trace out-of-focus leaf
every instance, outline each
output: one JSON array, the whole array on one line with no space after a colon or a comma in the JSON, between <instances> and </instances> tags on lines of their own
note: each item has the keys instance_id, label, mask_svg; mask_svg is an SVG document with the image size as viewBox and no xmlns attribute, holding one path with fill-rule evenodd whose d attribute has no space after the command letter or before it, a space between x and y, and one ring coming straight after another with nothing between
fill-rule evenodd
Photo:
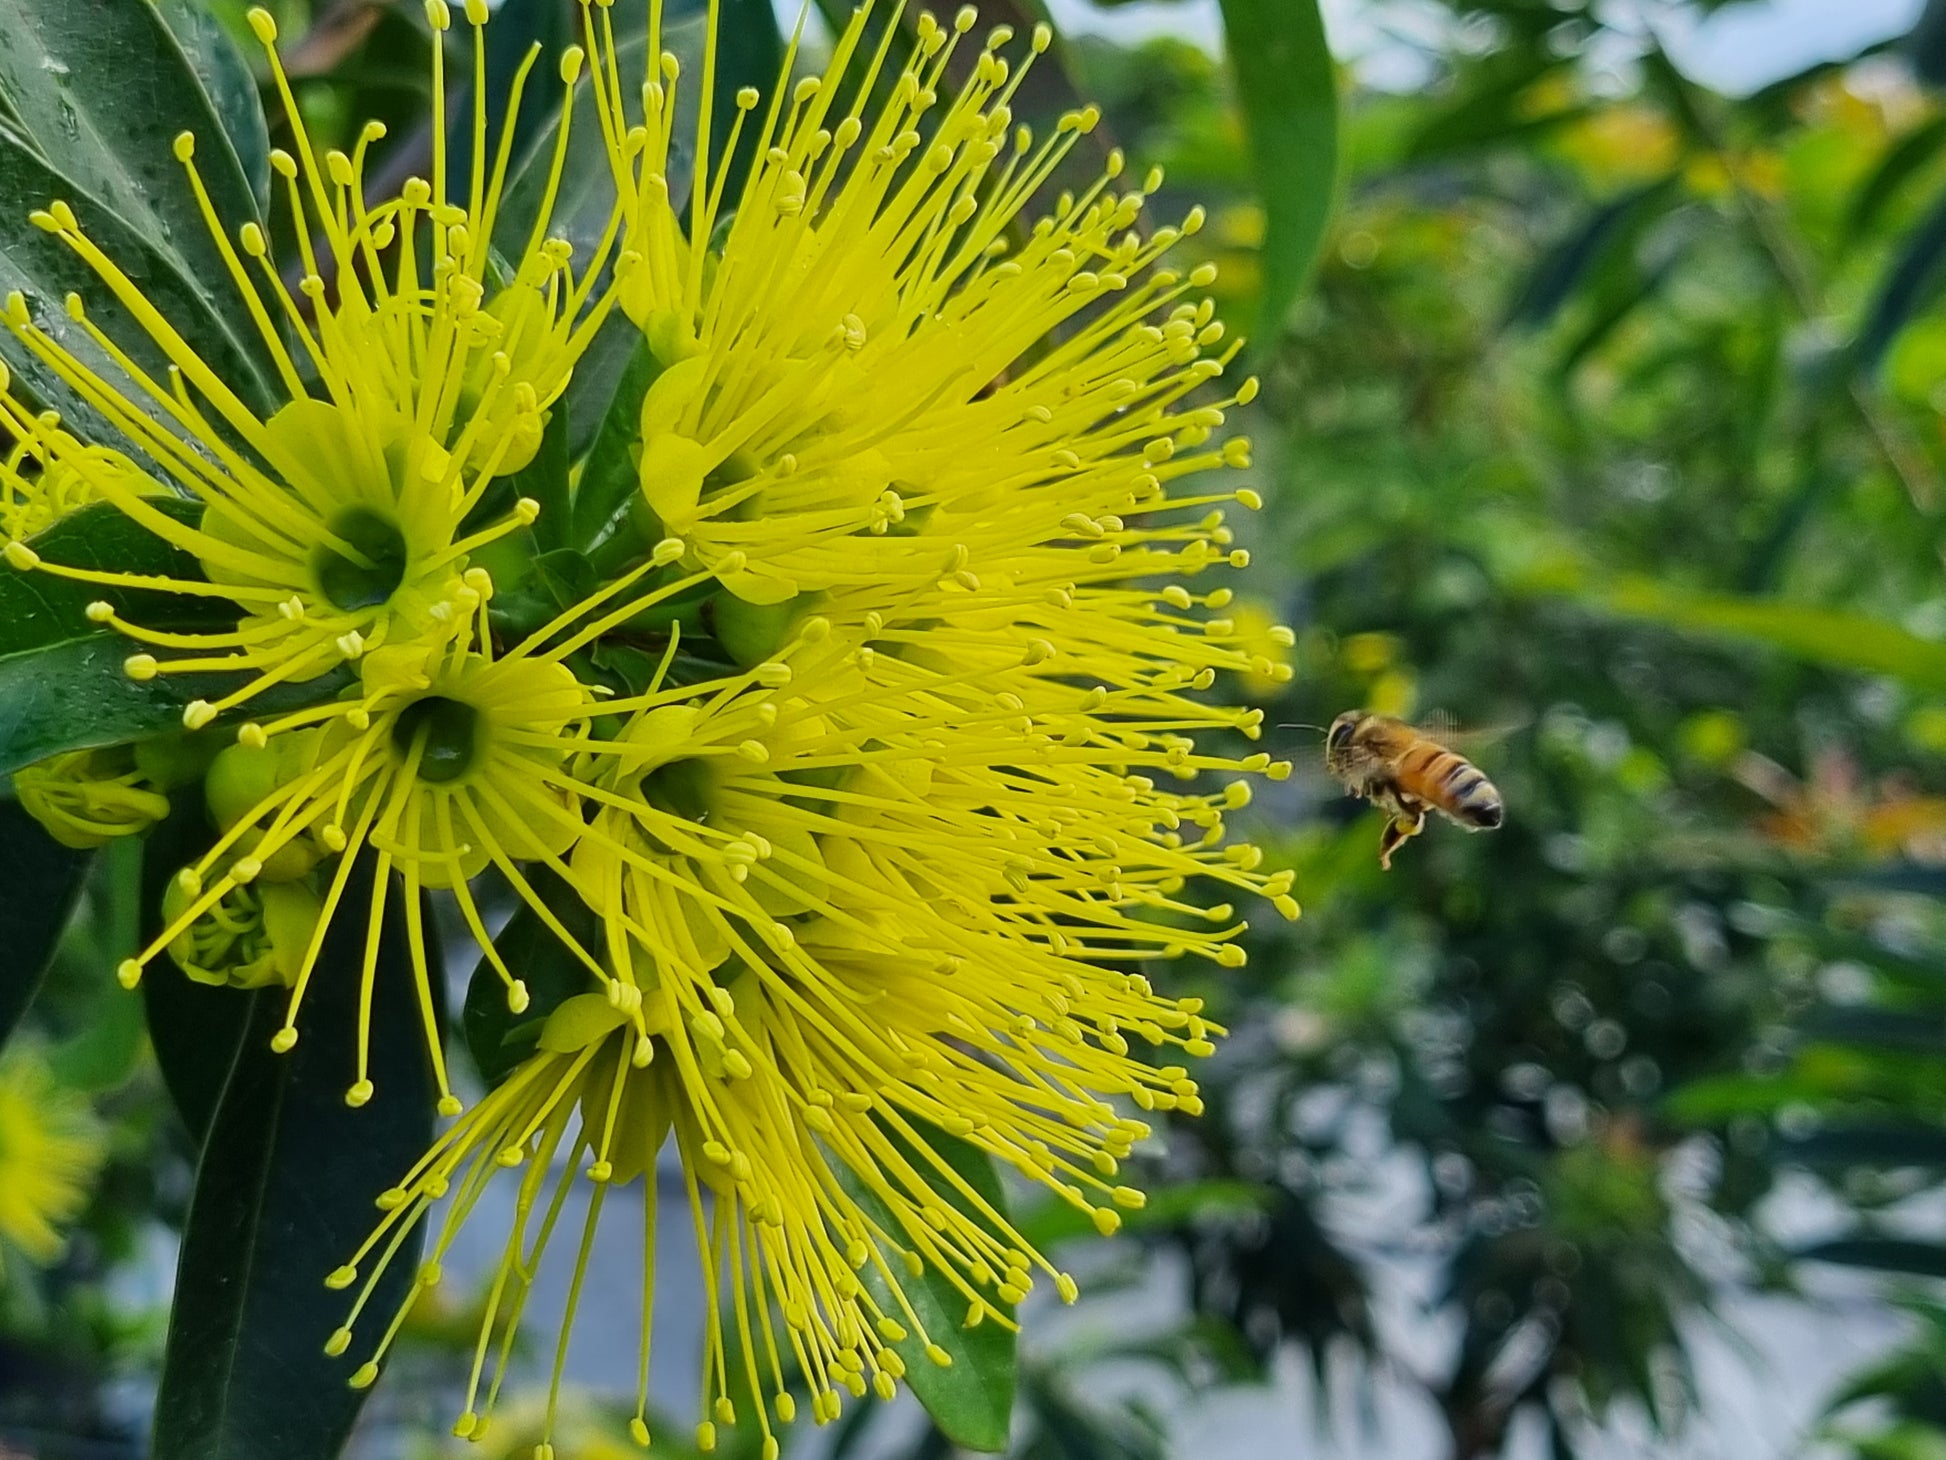
<instances>
[{"instance_id":1,"label":"out-of-focus leaf","mask_svg":"<svg viewBox=\"0 0 1946 1460\"><path fill-rule=\"evenodd\" d=\"M1570 587L1577 575L1548 575L1577 600L1604 612L1661 623L1674 629L1759 643L1816 663L1843 670L1888 676L1928 692L1946 692L1946 646L1866 615L1808 605L1695 592L1642 577Z\"/></svg>"},{"instance_id":2,"label":"out-of-focus leaf","mask_svg":"<svg viewBox=\"0 0 1946 1460\"><path fill-rule=\"evenodd\" d=\"M1247 128L1257 188L1265 209L1264 274L1259 334L1266 344L1275 340L1320 251L1335 202L1338 161L1338 103L1335 72L1317 0L1222 0L1228 51Z\"/></svg>"},{"instance_id":3,"label":"out-of-focus leaf","mask_svg":"<svg viewBox=\"0 0 1946 1460\"><path fill-rule=\"evenodd\" d=\"M1852 348L1853 363L1865 375L1877 370L1902 329L1931 303L1938 292L1946 259L1946 195L1942 195L1907 235L1883 277Z\"/></svg>"},{"instance_id":4,"label":"out-of-focus leaf","mask_svg":"<svg viewBox=\"0 0 1946 1460\"><path fill-rule=\"evenodd\" d=\"M1801 1260L1818 1261L1882 1271L1933 1277L1946 1277L1946 1245L1917 1240L1879 1236L1853 1236L1825 1241L1797 1249L1793 1255Z\"/></svg>"},{"instance_id":5,"label":"out-of-focus leaf","mask_svg":"<svg viewBox=\"0 0 1946 1460\"><path fill-rule=\"evenodd\" d=\"M1539 328L1547 324L1575 293L1586 277L1618 245L1623 243L1678 197L1677 178L1667 177L1629 191L1595 208L1591 213L1540 258L1524 290L1509 309L1507 323L1514 328Z\"/></svg>"},{"instance_id":6,"label":"out-of-focus leaf","mask_svg":"<svg viewBox=\"0 0 1946 1460\"><path fill-rule=\"evenodd\" d=\"M82 888L93 853L66 848L55 842L15 800L0 800L0 948L6 951L0 962L0 1047L4 1045L34 996Z\"/></svg>"},{"instance_id":7,"label":"out-of-focus leaf","mask_svg":"<svg viewBox=\"0 0 1946 1460\"><path fill-rule=\"evenodd\" d=\"M1946 1128L1915 1123L1847 1122L1800 1135L1787 1135L1779 1140L1776 1147L1779 1158L1812 1167L1839 1168L1867 1165L1887 1167L1929 1167L1946 1169Z\"/></svg>"},{"instance_id":8,"label":"out-of-focus leaf","mask_svg":"<svg viewBox=\"0 0 1946 1460\"><path fill-rule=\"evenodd\" d=\"M367 1394L346 1381L416 1277L417 1236L408 1239L377 1286L351 1358L327 1357L324 1343L348 1316L351 1294L325 1288L324 1277L349 1257L379 1217L374 1199L404 1173L430 1140L434 1091L403 927L395 898L380 940L371 1021L371 1076L379 1092L369 1107L353 1110L343 1100L354 1066L365 929L363 918L335 919L305 1003L304 1036L289 1054L275 1055L267 1045L283 1019L289 992L274 987L252 994L250 1022L216 1110L185 1229L155 1420L153 1455L159 1460L336 1460ZM370 877L354 875L350 907L369 897Z\"/></svg>"},{"instance_id":9,"label":"out-of-focus leaf","mask_svg":"<svg viewBox=\"0 0 1946 1460\"><path fill-rule=\"evenodd\" d=\"M1928 0L1925 8L1905 41L1905 48L1920 79L1934 87L1946 86L1946 0Z\"/></svg>"},{"instance_id":10,"label":"out-of-focus leaf","mask_svg":"<svg viewBox=\"0 0 1946 1460\"><path fill-rule=\"evenodd\" d=\"M1932 160L1946 141L1946 115L1931 119L1914 128L1889 149L1880 164L1855 191L1845 219L1845 232L1852 241L1862 240L1881 222L1884 212L1909 180Z\"/></svg>"}]
</instances>

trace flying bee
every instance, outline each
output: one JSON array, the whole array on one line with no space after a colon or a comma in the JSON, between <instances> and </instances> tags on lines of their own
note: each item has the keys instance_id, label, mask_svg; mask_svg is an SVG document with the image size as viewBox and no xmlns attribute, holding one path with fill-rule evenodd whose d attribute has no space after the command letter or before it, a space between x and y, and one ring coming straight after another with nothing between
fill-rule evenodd
<instances>
[{"instance_id":1,"label":"flying bee","mask_svg":"<svg viewBox=\"0 0 1946 1460\"><path fill-rule=\"evenodd\" d=\"M1427 812L1433 809L1470 832L1498 828L1503 821L1503 802L1497 787L1468 760L1420 729L1390 717L1351 710L1335 718L1326 734L1325 767L1352 796L1367 797L1389 815L1380 842L1380 865L1387 871L1396 850L1423 829Z\"/></svg>"}]
</instances>

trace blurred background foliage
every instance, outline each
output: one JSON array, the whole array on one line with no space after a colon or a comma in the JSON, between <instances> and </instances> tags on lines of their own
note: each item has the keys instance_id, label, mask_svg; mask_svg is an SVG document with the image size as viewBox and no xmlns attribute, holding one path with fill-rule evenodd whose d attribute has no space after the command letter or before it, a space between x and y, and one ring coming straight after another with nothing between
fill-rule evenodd
<instances>
[{"instance_id":1,"label":"blurred background foliage","mask_svg":"<svg viewBox=\"0 0 1946 1460\"><path fill-rule=\"evenodd\" d=\"M1133 1239L1103 1249L1049 1211L1028 1217L1088 1278L1089 1299L1030 1343L1014 1453L1037 1460L1205 1455L1210 1416L1269 1386L1333 1428L1310 1432L1288 1415L1226 1444L1233 1455L1593 1456L1684 1452L1724 1396L1698 1365L1703 1348L1740 1354L1746 1390L1784 1385L1782 1439L1713 1453L1939 1460L1946 1447L1946 943L1946 413L1946 4L1928 6L1909 35L1727 97L1686 73L1656 39L1720 4L1585 5L1579 0L1349 0L1334 13L1382 36L1409 85L1343 69L1336 210L1311 277L1261 253L1268 220L1301 216L1326 174L1266 167L1224 57L1189 40L1070 37L1043 109L1092 96L1134 163L1168 168L1160 216L1206 203L1227 318L1256 330L1265 393L1248 414L1269 509L1244 527L1261 572L1239 619L1296 628L1294 682L1268 709L1275 746L1308 768L1256 808L1263 840L1299 868L1306 918L1260 935L1249 969L1198 989L1234 1033L1205 1079L1206 1117L1170 1126ZM135 1456L195 1149L166 1110L133 1006L99 974L137 935L128 869L102 861L22 1045L0 1069L0 1187L63 1111L90 1191L64 1252L0 1256L0 1455ZM1473 752L1506 794L1508 825L1489 837L1437 825L1379 872L1376 819L1323 779L1314 727L1352 705L1410 717L1445 710L1483 733ZM426 32L414 5L280 0L301 105L325 138L380 117L401 177L424 139ZM469 1323L421 1321L413 1363L370 1412L364 1454L440 1456L435 1403ZM804 1453L935 1460L950 1451L911 1411L862 1408ZM1865 1319L1873 1357L1776 1358L1753 1314ZM484 1450L512 1456L533 1443L515 1412ZM560 1460L624 1454L594 1425ZM199 0L240 31L243 0Z\"/></svg>"}]
</instances>

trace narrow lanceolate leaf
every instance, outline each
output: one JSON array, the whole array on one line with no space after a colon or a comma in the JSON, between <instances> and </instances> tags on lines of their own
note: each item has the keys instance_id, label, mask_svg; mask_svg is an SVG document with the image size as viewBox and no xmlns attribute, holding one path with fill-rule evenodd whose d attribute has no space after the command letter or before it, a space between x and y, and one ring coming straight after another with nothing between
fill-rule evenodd
<instances>
[{"instance_id":1,"label":"narrow lanceolate leaf","mask_svg":"<svg viewBox=\"0 0 1946 1460\"><path fill-rule=\"evenodd\" d=\"M943 1434L961 1448L996 1454L1007 1447L1017 1378L1016 1331L990 1316L973 1328L963 1327L970 1303L963 1290L930 1265L919 1278L899 1273L902 1292L930 1338L950 1355L953 1363L943 1368L929 1359L917 1332L893 1344L906 1363L906 1382ZM983 1151L934 1127L911 1121L920 1139L993 1208L1005 1215L1005 1196L991 1160ZM901 1229L887 1206L848 1173L841 1177L870 1219L897 1241ZM869 1263L859 1274L887 1314L902 1313L883 1274ZM948 1194L945 1182L924 1153L894 1136L916 1170L935 1179L942 1196Z\"/></svg>"},{"instance_id":2,"label":"narrow lanceolate leaf","mask_svg":"<svg viewBox=\"0 0 1946 1460\"><path fill-rule=\"evenodd\" d=\"M229 600L102 586L0 563L0 775L65 750L117 743L179 728L183 707L196 698L217 698L235 683L233 676L164 674L140 683L128 677L123 666L136 645L112 628L89 620L86 607L96 599L108 601L131 622L171 630L209 630L234 621L236 612ZM101 502L70 513L28 544L47 561L78 567L194 581L203 577L196 562L109 505ZM318 702L336 693L349 677L342 670L256 700L258 713ZM191 503L157 502L161 508L188 521L200 510Z\"/></svg>"},{"instance_id":3,"label":"narrow lanceolate leaf","mask_svg":"<svg viewBox=\"0 0 1946 1460\"><path fill-rule=\"evenodd\" d=\"M228 267L208 229L175 149L178 136L187 131L197 138L195 163L219 217L229 231L258 218L255 195L205 84L152 0L0 0L0 92L48 164L86 198L97 200L145 238L223 313L240 311ZM28 207L46 201L27 197Z\"/></svg>"},{"instance_id":4,"label":"narrow lanceolate leaf","mask_svg":"<svg viewBox=\"0 0 1946 1460\"><path fill-rule=\"evenodd\" d=\"M1906 325L1934 301L1946 276L1946 195L1942 195L1905 238L1881 281L1854 346L1853 357L1859 372L1869 374L1877 369Z\"/></svg>"},{"instance_id":5,"label":"narrow lanceolate leaf","mask_svg":"<svg viewBox=\"0 0 1946 1460\"><path fill-rule=\"evenodd\" d=\"M1860 1235L1830 1240L1799 1249L1794 1255L1800 1259L1937 1278L1946 1276L1946 1245L1920 1240L1870 1235Z\"/></svg>"},{"instance_id":6,"label":"narrow lanceolate leaf","mask_svg":"<svg viewBox=\"0 0 1946 1460\"><path fill-rule=\"evenodd\" d=\"M82 887L92 854L63 847L52 839L16 801L0 801L0 951L0 1029L2 1047L31 1002Z\"/></svg>"},{"instance_id":7,"label":"narrow lanceolate leaf","mask_svg":"<svg viewBox=\"0 0 1946 1460\"><path fill-rule=\"evenodd\" d=\"M640 482L641 410L643 399L662 367L638 335L634 349L621 373L575 485L573 504L573 541L576 546L591 550L610 534L618 520L636 500Z\"/></svg>"},{"instance_id":8,"label":"narrow lanceolate leaf","mask_svg":"<svg viewBox=\"0 0 1946 1460\"><path fill-rule=\"evenodd\" d=\"M434 1094L401 918L388 919L380 941L372 1018L371 1077L378 1092L370 1105L354 1111L343 1100L353 1075L364 921L346 918L334 925L306 1000L302 1039L290 1053L277 1056L267 1046L283 1020L287 991L269 988L253 995L250 1023L212 1120L183 1239L155 1422L153 1460L335 1460L365 1397L347 1383L355 1361L326 1356L325 1343L348 1317L351 1295L324 1287L325 1276L350 1258L379 1215L374 1199L405 1172L430 1139ZM416 1236L390 1267L372 1299L360 1343L375 1341L415 1277Z\"/></svg>"},{"instance_id":9,"label":"narrow lanceolate leaf","mask_svg":"<svg viewBox=\"0 0 1946 1460\"><path fill-rule=\"evenodd\" d=\"M1266 343L1273 340L1304 285L1322 245L1335 200L1338 165L1338 104L1335 75L1317 0L1222 0L1229 52L1248 133L1252 164L1266 219L1260 335Z\"/></svg>"}]
</instances>

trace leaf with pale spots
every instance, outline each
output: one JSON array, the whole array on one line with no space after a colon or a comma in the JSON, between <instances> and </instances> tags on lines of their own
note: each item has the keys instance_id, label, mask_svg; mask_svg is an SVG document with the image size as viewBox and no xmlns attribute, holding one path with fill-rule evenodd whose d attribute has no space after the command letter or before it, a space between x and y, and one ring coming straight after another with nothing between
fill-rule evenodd
<instances>
[{"instance_id":1,"label":"leaf with pale spots","mask_svg":"<svg viewBox=\"0 0 1946 1460\"><path fill-rule=\"evenodd\" d=\"M154 1460L324 1460L339 1455L367 1392L348 1385L416 1277L416 1235L386 1269L346 1358L327 1357L324 1344L347 1318L355 1292L327 1290L324 1277L354 1253L378 1217L374 1199L403 1175L430 1140L434 1091L398 902L393 898L378 947L369 1072L378 1094L364 1109L347 1108L344 1093L353 1080L364 919L336 920L304 1005L303 1037L288 1055L272 1054L269 1040L283 1022L288 992L274 987L255 993L242 1044L215 1110L184 1233L155 1420ZM360 902L371 894L367 871L354 877L350 892ZM149 978L181 977L170 967L158 966Z\"/></svg>"},{"instance_id":2,"label":"leaf with pale spots","mask_svg":"<svg viewBox=\"0 0 1946 1460\"><path fill-rule=\"evenodd\" d=\"M1002 1452L1008 1443L1017 1377L1016 1332L990 1314L975 1327L964 1327L970 1302L960 1288L931 1265L916 1279L899 1266L902 1254L890 1250L884 1255L897 1272L905 1298L925 1329L925 1340L916 1331L890 1343L905 1362L904 1381L944 1435L962 1448L989 1453ZM920 1139L993 1208L1005 1215L1005 1195L991 1158L982 1150L921 1121L905 1117ZM849 1193L872 1221L895 1238L903 1229L884 1203L842 1166L838 1172ZM865 1287L889 1314L903 1314L883 1274L869 1261L859 1273ZM935 1176L942 1200L956 1197L924 1154L896 1135L890 1136L917 1170ZM925 1353L928 1339L951 1358L950 1366L940 1366ZM1013 1309L992 1296L986 1289L988 1306L1012 1322Z\"/></svg>"},{"instance_id":3,"label":"leaf with pale spots","mask_svg":"<svg viewBox=\"0 0 1946 1460\"><path fill-rule=\"evenodd\" d=\"M105 587L0 563L0 775L66 750L116 744L180 728L183 707L196 698L215 698L236 685L236 677L216 674L162 674L145 681L131 680L123 666L141 646L87 613L90 602L105 600L132 623L175 630L219 630L236 620L235 606L225 599ZM195 561L107 503L94 503L69 514L30 541L45 562L196 582L204 577ZM350 678L343 670L301 684L277 688L253 702L258 714L316 703L334 696ZM200 509L189 503L158 499L155 506L186 522L195 521Z\"/></svg>"}]
</instances>

